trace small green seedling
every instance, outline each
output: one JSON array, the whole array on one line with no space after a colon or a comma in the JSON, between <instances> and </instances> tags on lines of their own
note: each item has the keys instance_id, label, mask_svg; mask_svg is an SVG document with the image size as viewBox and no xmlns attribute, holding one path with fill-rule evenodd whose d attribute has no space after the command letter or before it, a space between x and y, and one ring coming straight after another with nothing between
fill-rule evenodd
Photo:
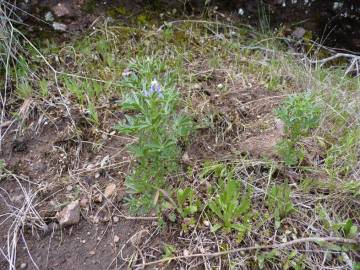
<instances>
[{"instance_id":1,"label":"small green seedling","mask_svg":"<svg viewBox=\"0 0 360 270\"><path fill-rule=\"evenodd\" d=\"M45 79L41 79L39 82L40 93L42 97L47 97L49 94L48 85L48 81Z\"/></svg>"},{"instance_id":2,"label":"small green seedling","mask_svg":"<svg viewBox=\"0 0 360 270\"><path fill-rule=\"evenodd\" d=\"M292 202L290 197L291 193L291 191L289 185L284 183L285 184L279 185L275 185L272 187L267 195L267 205L269 210L273 213L275 221L275 228L277 229L280 227L282 219L283 219L289 215L295 210Z\"/></svg>"},{"instance_id":3,"label":"small green seedling","mask_svg":"<svg viewBox=\"0 0 360 270\"><path fill-rule=\"evenodd\" d=\"M353 238L357 237L358 233L358 227L355 223L354 225L351 219L347 219L347 220L348 221L335 224L332 226L334 230L340 232L344 237L349 238Z\"/></svg>"},{"instance_id":4,"label":"small green seedling","mask_svg":"<svg viewBox=\"0 0 360 270\"><path fill-rule=\"evenodd\" d=\"M176 247L174 245L168 244L164 244L163 251L164 253L162 257L164 258L162 259L165 259L173 257L176 251Z\"/></svg>"},{"instance_id":5,"label":"small green seedling","mask_svg":"<svg viewBox=\"0 0 360 270\"><path fill-rule=\"evenodd\" d=\"M91 123L97 126L99 126L100 122L99 121L98 113L97 113L95 105L91 102L90 101L88 105L88 110L89 116L88 118Z\"/></svg>"},{"instance_id":6,"label":"small green seedling","mask_svg":"<svg viewBox=\"0 0 360 270\"><path fill-rule=\"evenodd\" d=\"M77 100L80 104L83 104L85 99L85 96L83 91L81 87L78 82L69 78L64 77L64 84L65 86Z\"/></svg>"},{"instance_id":7,"label":"small green seedling","mask_svg":"<svg viewBox=\"0 0 360 270\"><path fill-rule=\"evenodd\" d=\"M200 202L196 197L195 190L189 187L188 187L184 189L178 189L176 193L177 203L177 209L182 218L185 218L193 215L200 210Z\"/></svg>"},{"instance_id":8,"label":"small green seedling","mask_svg":"<svg viewBox=\"0 0 360 270\"><path fill-rule=\"evenodd\" d=\"M32 96L33 92L33 90L31 86L28 81L25 80L17 84L17 87L16 92L18 97L22 99L26 99Z\"/></svg>"},{"instance_id":9,"label":"small green seedling","mask_svg":"<svg viewBox=\"0 0 360 270\"><path fill-rule=\"evenodd\" d=\"M280 254L280 253L278 250L274 249L268 252L264 252L256 255L256 259L258 263L259 269L264 269L266 264L267 263L272 264L276 263L275 262L278 258Z\"/></svg>"},{"instance_id":10,"label":"small green seedling","mask_svg":"<svg viewBox=\"0 0 360 270\"><path fill-rule=\"evenodd\" d=\"M212 231L216 231L222 227L226 232L230 232L232 229L244 234L247 229L247 221L250 208L250 192L243 195L241 194L239 182L234 180L228 180L226 184L223 183L220 188L219 193L215 198L211 200L208 204L209 209L214 213L221 222L222 223L217 223L212 227ZM241 217L243 222L244 223L237 223Z\"/></svg>"}]
</instances>

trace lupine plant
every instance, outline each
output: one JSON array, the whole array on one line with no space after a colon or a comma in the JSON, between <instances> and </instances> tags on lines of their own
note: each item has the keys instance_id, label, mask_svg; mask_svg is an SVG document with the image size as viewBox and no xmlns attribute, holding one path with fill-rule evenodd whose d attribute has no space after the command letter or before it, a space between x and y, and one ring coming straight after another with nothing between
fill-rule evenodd
<instances>
[{"instance_id":1,"label":"lupine plant","mask_svg":"<svg viewBox=\"0 0 360 270\"><path fill-rule=\"evenodd\" d=\"M126 182L131 198L129 202L131 209L139 212L147 212L155 206L154 202L158 201L156 198L159 193L159 189L166 189L166 177L177 171L180 152L178 144L180 140L184 140L190 133L192 125L191 119L178 110L179 99L179 95L174 89L163 89L157 80L153 80L149 87L144 87L143 91L135 91L125 96L124 101L121 106L126 113L126 120L117 125L117 130L122 133L132 135L136 137L136 142L130 145L129 149L136 161L136 165L131 175L127 178Z\"/></svg>"}]
</instances>

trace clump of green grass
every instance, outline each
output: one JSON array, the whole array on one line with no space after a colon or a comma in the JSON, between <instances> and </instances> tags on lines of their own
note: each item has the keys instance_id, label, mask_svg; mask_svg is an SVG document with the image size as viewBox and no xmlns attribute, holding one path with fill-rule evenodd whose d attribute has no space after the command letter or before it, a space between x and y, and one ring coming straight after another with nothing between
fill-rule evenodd
<instances>
[{"instance_id":1,"label":"clump of green grass","mask_svg":"<svg viewBox=\"0 0 360 270\"><path fill-rule=\"evenodd\" d=\"M275 227L276 229L280 228L281 222L284 218L288 216L295 210L290 196L291 192L290 188L288 184L284 184L280 185L275 185L272 187L267 195L267 199L266 203L271 213L273 213L275 222Z\"/></svg>"},{"instance_id":2,"label":"clump of green grass","mask_svg":"<svg viewBox=\"0 0 360 270\"><path fill-rule=\"evenodd\" d=\"M360 143L360 128L355 128L344 131L344 135L339 138L338 143L332 145L326 154L325 163L325 167L331 176L336 177L342 176L346 176L355 169L358 164L358 159Z\"/></svg>"}]
</instances>

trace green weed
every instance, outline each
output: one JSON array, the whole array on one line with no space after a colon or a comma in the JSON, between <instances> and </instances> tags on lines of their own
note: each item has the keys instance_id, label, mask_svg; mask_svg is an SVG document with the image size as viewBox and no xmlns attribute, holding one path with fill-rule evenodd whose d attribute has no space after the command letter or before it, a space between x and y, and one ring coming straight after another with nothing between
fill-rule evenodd
<instances>
[{"instance_id":1,"label":"green weed","mask_svg":"<svg viewBox=\"0 0 360 270\"><path fill-rule=\"evenodd\" d=\"M228 180L227 183L222 183L219 191L217 195L213 199L209 201L208 206L209 208L216 216L219 219L220 223L217 223L212 226L212 231L216 231L221 228L222 228L227 232L234 230L238 231L242 238L249 227L248 219L250 215L251 193L247 192L243 194L240 191L240 185L238 181L232 180ZM243 220L239 223L239 219Z\"/></svg>"},{"instance_id":2,"label":"green weed","mask_svg":"<svg viewBox=\"0 0 360 270\"><path fill-rule=\"evenodd\" d=\"M292 202L290 197L291 193L291 191L289 185L284 183L285 184L279 185L275 185L272 187L267 195L267 199L266 201L269 211L270 211L274 214L275 226L276 229L280 228L281 223L282 219L283 219L289 215L295 210Z\"/></svg>"},{"instance_id":3,"label":"green weed","mask_svg":"<svg viewBox=\"0 0 360 270\"><path fill-rule=\"evenodd\" d=\"M163 251L164 253L162 258L164 259L173 257L176 252L176 247L174 245L168 244L164 244Z\"/></svg>"},{"instance_id":4,"label":"green weed","mask_svg":"<svg viewBox=\"0 0 360 270\"><path fill-rule=\"evenodd\" d=\"M272 251L260 253L261 254L257 254L256 259L257 260L259 269L264 269L266 264L266 263L271 264L276 264L276 262L280 254L280 253L278 250L274 249Z\"/></svg>"},{"instance_id":5,"label":"green weed","mask_svg":"<svg viewBox=\"0 0 360 270\"><path fill-rule=\"evenodd\" d=\"M88 108L89 118L88 116L89 121L97 126L99 126L100 123L99 120L95 105L91 102L89 102L88 104Z\"/></svg>"},{"instance_id":6,"label":"green weed","mask_svg":"<svg viewBox=\"0 0 360 270\"><path fill-rule=\"evenodd\" d=\"M194 189L188 187L184 189L178 189L176 192L177 205L177 209L182 218L185 218L191 216L200 210L200 206L201 204L199 200L196 196Z\"/></svg>"},{"instance_id":7,"label":"green weed","mask_svg":"<svg viewBox=\"0 0 360 270\"><path fill-rule=\"evenodd\" d=\"M284 122L284 130L287 138L279 143L277 147L279 153L283 159L286 165L291 166L297 164L298 161L302 159L303 155L303 151L297 147L297 144L301 138L309 135L312 129L317 128L319 124L321 113L321 107L317 102L313 95L306 93L304 94L299 94L288 97L281 107L275 111L276 115Z\"/></svg>"},{"instance_id":8,"label":"green weed","mask_svg":"<svg viewBox=\"0 0 360 270\"><path fill-rule=\"evenodd\" d=\"M65 86L71 93L76 99L79 104L83 104L85 99L85 96L83 91L79 83L72 79L65 77L63 78Z\"/></svg>"},{"instance_id":9,"label":"green weed","mask_svg":"<svg viewBox=\"0 0 360 270\"><path fill-rule=\"evenodd\" d=\"M22 99L26 99L32 96L33 94L33 90L31 86L27 80L26 80L18 83L17 86L16 93L18 97Z\"/></svg>"},{"instance_id":10,"label":"green weed","mask_svg":"<svg viewBox=\"0 0 360 270\"><path fill-rule=\"evenodd\" d=\"M43 97L47 97L49 95L48 82L46 79L41 79L39 82L40 95Z\"/></svg>"},{"instance_id":11,"label":"green weed","mask_svg":"<svg viewBox=\"0 0 360 270\"><path fill-rule=\"evenodd\" d=\"M336 223L332 225L333 230L338 232L341 236L342 235L347 238L353 238L357 237L358 233L358 227L355 223L354 225L352 219L348 219L344 222Z\"/></svg>"},{"instance_id":12,"label":"green weed","mask_svg":"<svg viewBox=\"0 0 360 270\"><path fill-rule=\"evenodd\" d=\"M358 156L360 144L360 128L356 128L345 131L345 134L339 139L337 143L333 144L327 152L325 160L325 167L329 174L334 177L339 176L346 176L351 173L358 163Z\"/></svg>"}]
</instances>

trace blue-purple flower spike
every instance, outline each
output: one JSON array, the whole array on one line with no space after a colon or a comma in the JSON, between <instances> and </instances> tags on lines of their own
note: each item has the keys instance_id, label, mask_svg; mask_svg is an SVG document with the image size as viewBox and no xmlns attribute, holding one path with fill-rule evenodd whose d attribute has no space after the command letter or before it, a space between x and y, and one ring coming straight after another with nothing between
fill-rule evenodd
<instances>
[{"instance_id":1,"label":"blue-purple flower spike","mask_svg":"<svg viewBox=\"0 0 360 270\"><path fill-rule=\"evenodd\" d=\"M158 82L155 78L151 83L150 88L149 90L144 89L144 96L150 96L154 94L155 93L160 97L161 97L162 99L163 95L160 84Z\"/></svg>"}]
</instances>

